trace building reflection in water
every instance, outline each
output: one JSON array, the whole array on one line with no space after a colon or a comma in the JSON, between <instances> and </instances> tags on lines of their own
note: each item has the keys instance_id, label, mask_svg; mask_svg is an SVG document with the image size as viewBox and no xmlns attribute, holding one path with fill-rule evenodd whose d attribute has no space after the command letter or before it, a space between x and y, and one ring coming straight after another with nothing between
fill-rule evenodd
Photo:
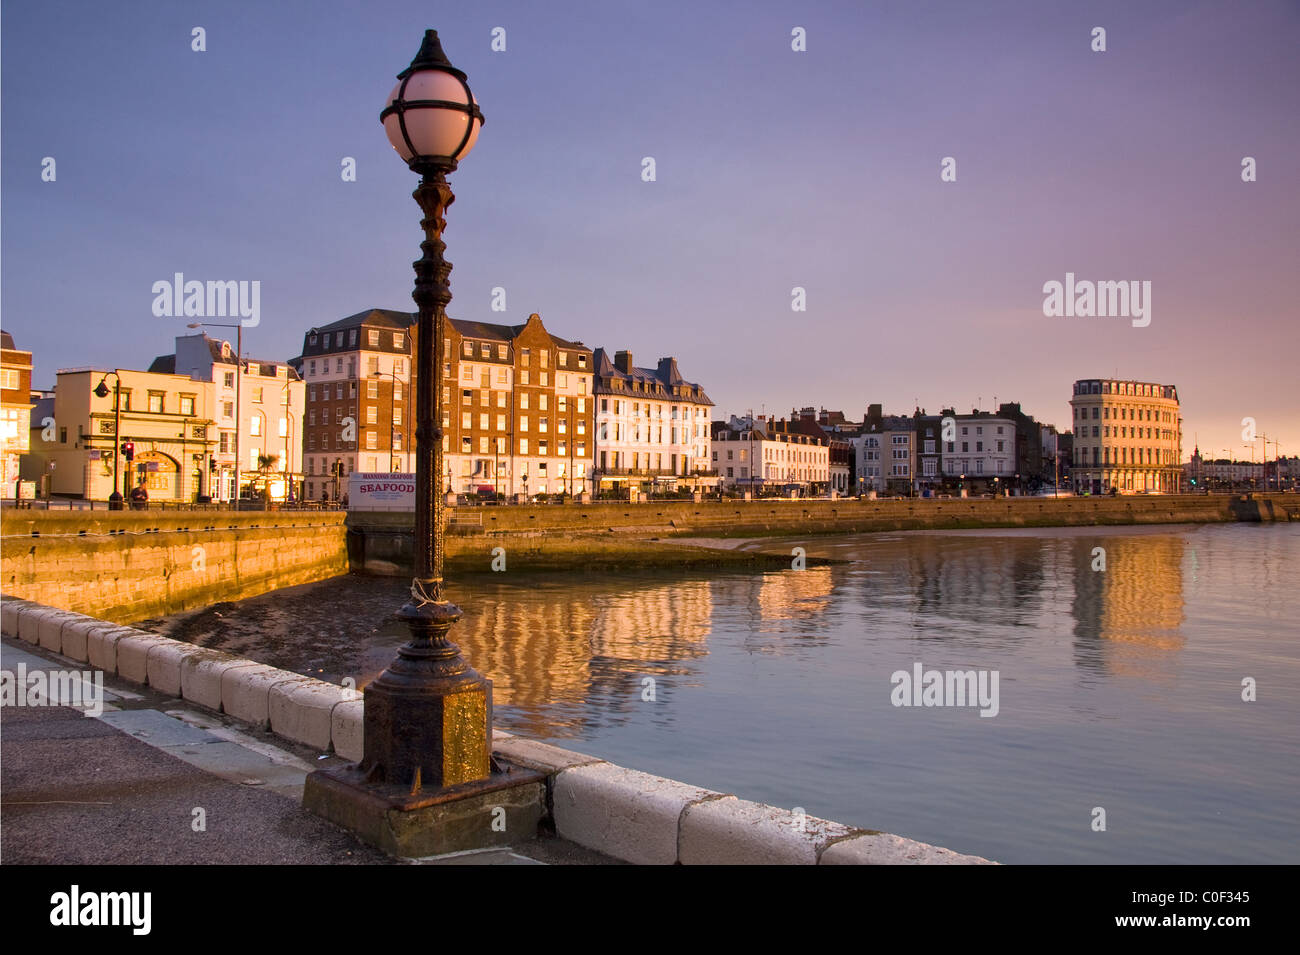
<instances>
[{"instance_id":1,"label":"building reflection in water","mask_svg":"<svg viewBox=\"0 0 1300 955\"><path fill-rule=\"evenodd\" d=\"M1075 660L1078 666L1111 674L1163 679L1170 677L1171 653L1184 648L1185 638L1181 629L1184 618L1183 580L1184 538L1175 533L1080 539L1073 542L1075 595L1073 603ZM1105 548L1105 571L1093 570L1096 547Z\"/></svg>"},{"instance_id":2,"label":"building reflection in water","mask_svg":"<svg viewBox=\"0 0 1300 955\"><path fill-rule=\"evenodd\" d=\"M1048 541L1032 538L1005 538L946 535L915 535L875 556L867 554L868 575L863 597L871 610L910 611L911 624L919 638L934 637L945 640L973 638L980 646L987 647L992 626L1004 634L999 640L1004 643L1030 639L1032 630L1003 632L1001 628L1032 627L1046 602L1045 581L1054 563Z\"/></svg>"},{"instance_id":3,"label":"building reflection in water","mask_svg":"<svg viewBox=\"0 0 1300 955\"><path fill-rule=\"evenodd\" d=\"M744 632L743 645L748 652L782 654L794 648L805 648L825 645L829 628L827 618L835 588L835 571L829 566L815 566L804 569L771 572L756 576L738 575L721 577L713 582L714 605L717 613L727 613L731 619L720 622L720 626L730 624Z\"/></svg>"},{"instance_id":4,"label":"building reflection in water","mask_svg":"<svg viewBox=\"0 0 1300 955\"><path fill-rule=\"evenodd\" d=\"M567 735L598 716L601 722L618 723L634 708L652 705L643 699L645 677L654 677L656 702L678 679L696 674L691 662L706 654L713 610L709 580L624 580L615 588L607 581L571 580L547 586L500 586L474 594L472 606L452 634L474 667L494 679L494 706L501 708L502 728L538 735ZM671 722L672 708L659 706L654 715Z\"/></svg>"}]
</instances>

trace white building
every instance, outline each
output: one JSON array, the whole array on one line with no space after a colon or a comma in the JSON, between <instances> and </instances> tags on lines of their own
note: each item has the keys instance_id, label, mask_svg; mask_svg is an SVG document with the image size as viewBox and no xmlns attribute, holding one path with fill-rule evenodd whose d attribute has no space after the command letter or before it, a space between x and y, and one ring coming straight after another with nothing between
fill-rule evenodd
<instances>
[{"instance_id":1,"label":"white building","mask_svg":"<svg viewBox=\"0 0 1300 955\"><path fill-rule=\"evenodd\" d=\"M950 481L954 479L966 489L979 492L1000 490L1015 485L1017 471L1016 446L1016 423L1013 419L1000 417L988 412L975 412L968 415L954 415L956 432L953 441L942 442L942 473Z\"/></svg>"},{"instance_id":2,"label":"white building","mask_svg":"<svg viewBox=\"0 0 1300 955\"><path fill-rule=\"evenodd\" d=\"M673 357L661 358L654 369L634 367L631 352L617 351L611 360L605 349L599 347L594 353L594 386L596 402L596 471L600 488L608 490L629 486L643 490L714 486L717 482L710 456L710 417L713 404L698 384L684 380Z\"/></svg>"},{"instance_id":3,"label":"white building","mask_svg":"<svg viewBox=\"0 0 1300 955\"><path fill-rule=\"evenodd\" d=\"M207 463L214 500L231 500L235 492L237 429L240 482L246 489L267 490L273 500L284 500L291 492L295 500L301 497L302 460L301 455L306 387L297 372L287 363L248 359L238 364L230 341L214 340L201 332L175 338L176 353L155 358L149 372L183 375L196 381L213 382L216 446Z\"/></svg>"}]
</instances>

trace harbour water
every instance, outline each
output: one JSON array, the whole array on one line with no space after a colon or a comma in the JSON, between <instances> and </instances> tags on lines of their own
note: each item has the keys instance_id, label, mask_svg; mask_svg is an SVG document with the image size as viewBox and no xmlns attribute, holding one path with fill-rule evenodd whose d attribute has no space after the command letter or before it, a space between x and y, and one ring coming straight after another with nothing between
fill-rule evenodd
<instances>
[{"instance_id":1,"label":"harbour water","mask_svg":"<svg viewBox=\"0 0 1300 955\"><path fill-rule=\"evenodd\" d=\"M449 595L465 612L453 635L475 667L493 679L497 727L690 783L1011 863L1295 863L1300 855L1300 548L1299 526L1233 524L872 534L743 544L831 558L842 563L763 574L486 574L450 582ZM322 678L364 685L388 663L405 635L392 616L405 598L406 581L345 576L154 623L170 635ZM932 670L996 673L997 707L898 705L895 673ZM1243 682L1254 680L1255 700L1243 700Z\"/></svg>"}]
</instances>

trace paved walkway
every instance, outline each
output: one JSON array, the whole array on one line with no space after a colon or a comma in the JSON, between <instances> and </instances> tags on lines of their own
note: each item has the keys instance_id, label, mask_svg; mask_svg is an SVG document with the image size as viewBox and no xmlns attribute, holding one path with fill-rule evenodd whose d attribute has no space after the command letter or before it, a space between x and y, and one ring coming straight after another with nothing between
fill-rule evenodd
<instances>
[{"instance_id":1,"label":"paved walkway","mask_svg":"<svg viewBox=\"0 0 1300 955\"><path fill-rule=\"evenodd\" d=\"M216 715L113 679L104 681L103 712L96 718L67 703L84 701L68 685L38 706L5 704L0 718L0 791L3 795L0 855L4 863L145 864L402 864L300 807L303 782L308 771L343 763ZM559 839L531 839L515 847L417 860L422 864L585 864L611 861ZM54 671L85 672L83 665L5 637L0 643L0 665L8 679Z\"/></svg>"}]
</instances>

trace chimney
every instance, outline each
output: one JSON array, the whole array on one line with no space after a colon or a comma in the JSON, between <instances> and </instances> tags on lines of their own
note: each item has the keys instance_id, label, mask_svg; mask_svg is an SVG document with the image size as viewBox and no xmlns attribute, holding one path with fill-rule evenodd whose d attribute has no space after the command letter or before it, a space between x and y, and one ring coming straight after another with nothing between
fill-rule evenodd
<instances>
[{"instance_id":1,"label":"chimney","mask_svg":"<svg viewBox=\"0 0 1300 955\"><path fill-rule=\"evenodd\" d=\"M675 358L671 356L659 359L657 367L658 374L661 379L670 384L676 383L681 381ZM629 365L631 359L629 354Z\"/></svg>"},{"instance_id":2,"label":"chimney","mask_svg":"<svg viewBox=\"0 0 1300 955\"><path fill-rule=\"evenodd\" d=\"M633 357L630 351L617 351L615 355L615 367L621 372L625 374L631 374Z\"/></svg>"}]
</instances>

